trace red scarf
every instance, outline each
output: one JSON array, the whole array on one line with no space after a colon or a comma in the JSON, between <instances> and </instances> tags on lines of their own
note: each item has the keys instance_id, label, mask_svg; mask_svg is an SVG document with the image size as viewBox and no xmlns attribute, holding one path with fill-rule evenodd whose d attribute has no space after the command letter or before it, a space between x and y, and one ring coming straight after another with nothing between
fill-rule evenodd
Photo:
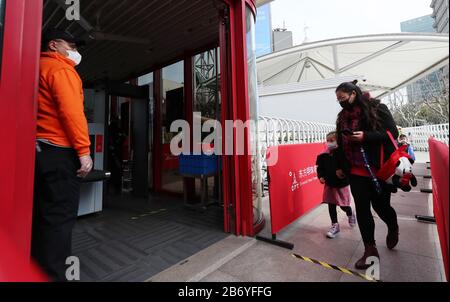
<instances>
[{"instance_id":1,"label":"red scarf","mask_svg":"<svg viewBox=\"0 0 450 302\"><path fill-rule=\"evenodd\" d=\"M350 141L350 137L347 135L342 135L342 139L343 149L347 159L350 161L352 167L364 167L364 159L361 152L361 143L352 141ZM359 131L360 129L361 109L357 105L350 110L343 110L343 121L342 130L349 129L353 131Z\"/></svg>"}]
</instances>

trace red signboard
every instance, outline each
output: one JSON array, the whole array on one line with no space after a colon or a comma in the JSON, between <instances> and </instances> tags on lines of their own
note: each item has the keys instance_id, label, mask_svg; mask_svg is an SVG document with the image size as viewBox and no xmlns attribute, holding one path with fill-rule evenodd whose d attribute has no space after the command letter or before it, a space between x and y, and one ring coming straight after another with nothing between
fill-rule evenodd
<instances>
[{"instance_id":1,"label":"red signboard","mask_svg":"<svg viewBox=\"0 0 450 302\"><path fill-rule=\"evenodd\" d=\"M316 157L325 150L325 144L322 143L312 144L286 145L269 148L267 153L268 163L270 163L268 168L269 178L269 187L271 218L272 234L275 234L288 225L318 205L322 202L323 187L320 183L317 177Z\"/></svg>"},{"instance_id":2,"label":"red signboard","mask_svg":"<svg viewBox=\"0 0 450 302\"><path fill-rule=\"evenodd\" d=\"M430 159L430 163L432 178L432 183L434 214L436 221L440 242L443 259L447 280L449 280L449 265L448 261L449 255L449 184L449 147L443 143L431 138L429 141Z\"/></svg>"}]
</instances>

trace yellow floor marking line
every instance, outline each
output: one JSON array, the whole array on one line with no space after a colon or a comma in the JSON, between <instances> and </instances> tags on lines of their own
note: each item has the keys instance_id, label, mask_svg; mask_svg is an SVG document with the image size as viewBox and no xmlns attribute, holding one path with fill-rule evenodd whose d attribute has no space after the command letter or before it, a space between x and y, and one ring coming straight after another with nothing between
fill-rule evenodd
<instances>
[{"instance_id":1,"label":"yellow floor marking line","mask_svg":"<svg viewBox=\"0 0 450 302\"><path fill-rule=\"evenodd\" d=\"M337 266L321 261L320 261L307 257L296 254L292 254L293 257L301 260L319 265L326 268L335 270L343 273L361 278L368 281L375 282L382 282L379 280L377 280L371 277L351 270Z\"/></svg>"}]
</instances>

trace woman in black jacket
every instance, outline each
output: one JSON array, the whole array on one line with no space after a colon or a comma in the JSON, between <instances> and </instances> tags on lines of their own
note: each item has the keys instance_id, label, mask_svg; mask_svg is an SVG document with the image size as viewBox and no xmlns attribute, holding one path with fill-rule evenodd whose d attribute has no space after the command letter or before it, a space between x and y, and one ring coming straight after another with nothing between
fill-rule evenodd
<instances>
[{"instance_id":1,"label":"woman in black jacket","mask_svg":"<svg viewBox=\"0 0 450 302\"><path fill-rule=\"evenodd\" d=\"M359 269L367 269L372 264L366 264L366 258L371 257L379 257L374 238L375 225L371 210L371 206L383 221L387 224L388 230L386 242L388 248L392 249L397 245L399 232L396 212L390 205L391 191L389 185L379 180L375 176L382 163L387 160L395 149L386 131L390 131L395 140L398 136L398 131L394 120L388 108L378 100L373 99L367 94L363 94L356 81L340 84L336 90L337 99L343 109L339 114L337 119L339 168L336 175L341 179L349 175L351 189L355 203L358 223L365 247L364 256L356 262L355 267Z\"/></svg>"}]
</instances>

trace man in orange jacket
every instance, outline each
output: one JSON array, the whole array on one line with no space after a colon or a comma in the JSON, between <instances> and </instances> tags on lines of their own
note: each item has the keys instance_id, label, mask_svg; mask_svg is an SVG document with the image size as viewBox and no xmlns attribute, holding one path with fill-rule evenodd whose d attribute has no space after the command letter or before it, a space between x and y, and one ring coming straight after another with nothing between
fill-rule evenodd
<instances>
[{"instance_id":1,"label":"man in orange jacket","mask_svg":"<svg viewBox=\"0 0 450 302\"><path fill-rule=\"evenodd\" d=\"M84 102L82 82L74 67L80 63L81 57L77 50L80 41L76 40L73 36L66 32L54 29L43 35L40 65L37 124L34 206L33 213L32 256L42 267L53 281L66 281L66 261L71 255L72 230L77 216L78 210L81 181L92 169L93 163L90 154L90 143L86 118L84 114Z\"/></svg>"}]
</instances>

